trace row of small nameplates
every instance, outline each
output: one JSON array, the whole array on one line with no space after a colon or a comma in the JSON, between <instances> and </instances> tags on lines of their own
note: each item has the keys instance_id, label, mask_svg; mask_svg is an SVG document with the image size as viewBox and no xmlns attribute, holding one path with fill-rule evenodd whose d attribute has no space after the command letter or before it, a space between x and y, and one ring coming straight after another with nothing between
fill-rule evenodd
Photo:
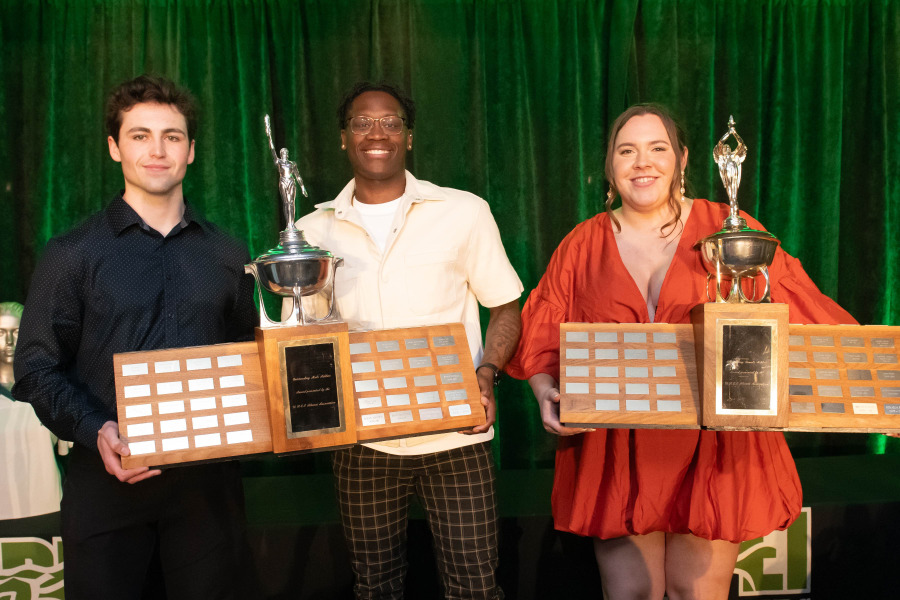
<instances>
[{"instance_id":1,"label":"row of small nameplates","mask_svg":"<svg viewBox=\"0 0 900 600\"><path fill-rule=\"evenodd\" d=\"M876 415L879 414L879 404L871 402L851 402L851 413L856 414ZM842 414L846 413L844 402L823 402L819 403L822 413ZM816 413L816 403L812 402L805 402L791 401L791 413ZM883 410L885 415L900 415L900 404L883 404Z\"/></svg>"},{"instance_id":2,"label":"row of small nameplates","mask_svg":"<svg viewBox=\"0 0 900 600\"><path fill-rule=\"evenodd\" d=\"M878 404L869 402L851 402L851 413L858 414L875 415L880 414ZM625 399L625 410L631 412L651 412L651 401L646 399ZM595 399L595 411L619 411L621 404L619 399ZM801 414L816 414L816 402L803 402L791 401L791 412ZM681 412L681 402L674 400L656 400L656 412ZM847 413L845 403L839 402L820 402L821 413L842 414ZM900 404L883 404L883 415L900 415Z\"/></svg>"},{"instance_id":3,"label":"row of small nameplates","mask_svg":"<svg viewBox=\"0 0 900 600\"><path fill-rule=\"evenodd\" d=\"M384 390L409 388L408 381L404 375L397 377L388 377L381 379L354 380L354 387L357 393L376 392L379 388L378 384L381 380ZM440 373L440 385L449 385L464 384L462 372L454 372L450 373ZM413 384L415 388L438 386L437 377L432 374L413 377ZM467 400L464 389L447 391L448 401Z\"/></svg>"},{"instance_id":4,"label":"row of small nameplates","mask_svg":"<svg viewBox=\"0 0 900 600\"><path fill-rule=\"evenodd\" d=\"M209 391L215 389L215 378L210 378L188 379L188 392L195 392ZM183 393L183 383L179 381L169 381L156 383L156 395L167 395ZM151 396L151 384L138 384L140 385L124 386L123 393L126 399ZM223 389L245 387L244 375L219 376L219 387Z\"/></svg>"},{"instance_id":5,"label":"row of small nameplates","mask_svg":"<svg viewBox=\"0 0 900 600\"><path fill-rule=\"evenodd\" d=\"M594 360L619 360L619 348L594 348ZM649 356L647 348L627 348L623 350L623 358L629 360L648 360ZM654 360L678 360L678 352L677 348L654 348ZM586 348L576 348L566 347L565 359L569 360L590 359L590 349Z\"/></svg>"},{"instance_id":6,"label":"row of small nameplates","mask_svg":"<svg viewBox=\"0 0 900 600\"><path fill-rule=\"evenodd\" d=\"M810 336L809 346L831 347L835 347L835 341L833 336ZM845 347L856 347L861 348L865 347L865 338L861 337L856 337L842 336L840 339L840 346ZM876 348L891 348L895 347L894 338L871 338L871 347ZM801 335L789 335L789 346L806 346L805 336Z\"/></svg>"},{"instance_id":7,"label":"row of small nameplates","mask_svg":"<svg viewBox=\"0 0 900 600\"><path fill-rule=\"evenodd\" d=\"M385 413L378 412L376 413L370 413L361 415L361 421L363 427L386 425ZM442 407L418 408L419 420L422 421L444 419ZM387 413L390 420L391 424L410 422L414 420L412 410L405 410L401 411L395 411ZM471 414L471 407L467 404L448 405L448 412L451 417L467 416Z\"/></svg>"},{"instance_id":8,"label":"row of small nameplates","mask_svg":"<svg viewBox=\"0 0 900 600\"><path fill-rule=\"evenodd\" d=\"M870 363L867 353L856 352L842 352L843 363ZM838 363L837 352L812 352L813 358L812 362L817 363ZM871 362L878 364L892 364L898 362L898 355L887 353L873 353ZM804 351L789 351L789 362L794 363L805 363L810 362L808 359L808 353Z\"/></svg>"},{"instance_id":9,"label":"row of small nameplates","mask_svg":"<svg viewBox=\"0 0 900 600\"><path fill-rule=\"evenodd\" d=\"M377 352L393 352L400 351L400 344L398 340L375 341ZM406 350L412 350L425 349L429 348L428 341L426 338L412 338L404 340L404 345ZM369 342L350 343L350 354L354 355L372 353L371 346ZM450 347L455 345L455 340L453 335L446 336L437 336L431 339L434 347Z\"/></svg>"},{"instance_id":10,"label":"row of small nameplates","mask_svg":"<svg viewBox=\"0 0 900 600\"><path fill-rule=\"evenodd\" d=\"M431 356L407 357L409 369L424 368L428 368L432 367ZM379 361L380 371L404 370L404 363L402 358L395 359L385 359ZM353 374L363 374L375 372L375 361L363 361L361 362L353 362L351 366ZM436 359L438 366L450 366L459 364L459 358L457 354L447 354L443 355L438 355Z\"/></svg>"},{"instance_id":11,"label":"row of small nameplates","mask_svg":"<svg viewBox=\"0 0 900 600\"><path fill-rule=\"evenodd\" d=\"M176 360L158 361L153 363L154 369L154 373L159 374L181 372L180 360ZM212 369L212 362L210 357L203 357L201 358L185 359L185 371L194 371ZM149 367L148 363L135 363L131 364L122 364L122 376L137 376L149 374ZM242 356L238 354L217 357L217 368L237 367L242 365Z\"/></svg>"},{"instance_id":12,"label":"row of small nameplates","mask_svg":"<svg viewBox=\"0 0 900 600\"><path fill-rule=\"evenodd\" d=\"M593 334L595 343L615 343L619 342L617 331L598 331ZM590 342L590 333L585 331L566 331L566 342L585 343ZM647 332L623 332L623 343L647 343ZM833 336L810 336L809 346L835 347L835 340ZM866 347L864 337L857 337L841 336L840 341L840 347ZM653 343L675 343L676 339L675 332L652 332ZM871 348L895 348L894 338L871 338ZM803 335L789 335L789 346L802 346L807 345Z\"/></svg>"},{"instance_id":13,"label":"row of small nameplates","mask_svg":"<svg viewBox=\"0 0 900 600\"><path fill-rule=\"evenodd\" d=\"M186 450L191 447L188 436L178 436L180 437L165 438L161 440L162 451L166 452L173 451ZM215 433L193 435L194 448L214 447L222 445L221 434ZM147 440L145 441L129 441L128 446L132 455L139 455L157 452L155 440ZM253 441L252 430L238 430L225 432L227 444L239 444Z\"/></svg>"}]
</instances>

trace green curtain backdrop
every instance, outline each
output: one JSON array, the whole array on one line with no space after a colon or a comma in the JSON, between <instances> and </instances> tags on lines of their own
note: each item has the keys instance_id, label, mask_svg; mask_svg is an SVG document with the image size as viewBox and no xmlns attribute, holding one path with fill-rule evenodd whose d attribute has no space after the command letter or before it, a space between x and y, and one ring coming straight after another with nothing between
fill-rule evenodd
<instances>
[{"instance_id":1,"label":"green curtain backdrop","mask_svg":"<svg viewBox=\"0 0 900 600\"><path fill-rule=\"evenodd\" d=\"M609 122L630 103L663 102L679 115L688 133L690 186L695 196L721 200L725 197L711 158L712 147L732 114L750 150L739 196L742 208L761 219L803 263L818 285L864 323L900 325L900 164L894 155L900 145L900 3L889 0L231 0L44 0L4 0L0 5L0 216L0 300L24 300L33 268L47 240L101 208L121 186L121 168L108 158L102 114L105 95L116 83L144 72L168 75L194 91L203 107L195 164L189 169L185 193L204 213L247 242L253 255L273 246L282 224L274 169L264 141L262 115L273 114L276 144L290 148L312 196L298 204L299 215L335 195L351 176L340 146L335 110L343 91L359 79L389 79L409 88L419 107L415 147L408 164L416 176L477 193L489 201L510 257L528 291L537 283L556 245L574 225L600 211L607 185L602 172ZM543 431L529 389L516 382L503 382L496 451L503 469L551 465L555 440ZM794 434L790 443L798 454L896 450L896 441L879 436Z\"/></svg>"}]
</instances>

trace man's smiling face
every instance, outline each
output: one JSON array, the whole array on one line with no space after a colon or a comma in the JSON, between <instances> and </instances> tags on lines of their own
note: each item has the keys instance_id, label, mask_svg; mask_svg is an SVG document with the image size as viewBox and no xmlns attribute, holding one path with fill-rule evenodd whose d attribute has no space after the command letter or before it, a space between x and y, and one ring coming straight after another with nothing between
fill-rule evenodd
<instances>
[{"instance_id":1,"label":"man's smiling face","mask_svg":"<svg viewBox=\"0 0 900 600\"><path fill-rule=\"evenodd\" d=\"M377 181L389 180L404 176L406 151L411 142L412 132L404 126L402 132L392 135L385 132L377 120L371 130L363 135L353 133L346 122L341 132L341 137L356 178ZM369 91L361 94L353 100L347 115L348 119L359 116L364 116L376 119L387 116L395 116L406 117L399 101L389 93L378 91Z\"/></svg>"}]
</instances>

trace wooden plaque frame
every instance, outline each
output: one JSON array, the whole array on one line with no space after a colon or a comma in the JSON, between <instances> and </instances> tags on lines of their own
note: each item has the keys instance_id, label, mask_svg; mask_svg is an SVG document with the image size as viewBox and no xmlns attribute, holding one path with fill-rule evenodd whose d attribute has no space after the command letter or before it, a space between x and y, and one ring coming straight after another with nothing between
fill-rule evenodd
<instances>
[{"instance_id":1,"label":"wooden plaque frame","mask_svg":"<svg viewBox=\"0 0 900 600\"><path fill-rule=\"evenodd\" d=\"M350 337L358 438L361 442L461 430L484 424L486 419L464 327L461 323L443 325L350 333Z\"/></svg>"},{"instance_id":2,"label":"wooden plaque frame","mask_svg":"<svg viewBox=\"0 0 900 600\"><path fill-rule=\"evenodd\" d=\"M265 391L257 345L254 341L146 352L115 354L113 358L120 434L128 440L132 454L121 460L125 468L212 460L270 452L272 445Z\"/></svg>"},{"instance_id":3,"label":"wooden plaque frame","mask_svg":"<svg viewBox=\"0 0 900 600\"><path fill-rule=\"evenodd\" d=\"M560 366L561 384L560 418L567 426L640 428L645 427L672 428L699 428L699 393L692 326L675 324L599 324L567 323L560 326L561 346Z\"/></svg>"},{"instance_id":4,"label":"wooden plaque frame","mask_svg":"<svg viewBox=\"0 0 900 600\"><path fill-rule=\"evenodd\" d=\"M119 429L133 453L122 460L125 468L180 464L272 452L279 454L332 449L361 442L461 430L484 424L485 416L464 326L460 323L399 329L349 333L345 323L299 327L256 329L257 341L119 354L113 355ZM294 431L288 416L285 352L302 345L328 344L334 349L336 394L341 416L339 426Z\"/></svg>"}]
</instances>

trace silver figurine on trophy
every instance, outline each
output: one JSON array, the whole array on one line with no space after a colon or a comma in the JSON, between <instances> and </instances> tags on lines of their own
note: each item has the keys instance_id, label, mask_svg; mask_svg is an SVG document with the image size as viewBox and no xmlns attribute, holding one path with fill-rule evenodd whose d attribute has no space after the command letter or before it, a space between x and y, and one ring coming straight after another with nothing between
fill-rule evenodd
<instances>
[{"instance_id":1,"label":"silver figurine on trophy","mask_svg":"<svg viewBox=\"0 0 900 600\"><path fill-rule=\"evenodd\" d=\"M257 283L261 328L285 327L337 321L333 286L327 315L319 320L307 315L303 309L302 298L319 292L333 282L336 269L343 263L343 259L336 257L330 252L309 244L301 231L295 227L295 201L298 183L303 196L308 196L295 162L290 160L288 150L284 147L277 154L273 140L269 115L265 115L264 122L269 148L279 175L279 191L287 227L280 232L278 245L258 257L245 267L245 272L253 275ZM285 321L272 321L265 311L262 292L263 288L280 296L293 298L293 306L290 316Z\"/></svg>"},{"instance_id":2,"label":"silver figurine on trophy","mask_svg":"<svg viewBox=\"0 0 900 600\"><path fill-rule=\"evenodd\" d=\"M771 302L768 269L774 258L775 252L780 242L769 232L748 228L746 220L738 214L737 194L741 179L741 165L747 155L747 148L735 128L733 116L728 121L728 130L714 147L713 155L730 202L730 214L724 221L722 230L698 241L703 263L708 272L707 294L711 301L733 303L754 303ZM765 282L765 288L758 294L756 279L761 274ZM744 290L743 279L751 281L749 297ZM727 142L729 137L734 137L738 145L733 150ZM715 295L710 293L709 282L715 280ZM727 294L723 294L723 284L729 287Z\"/></svg>"}]
</instances>

